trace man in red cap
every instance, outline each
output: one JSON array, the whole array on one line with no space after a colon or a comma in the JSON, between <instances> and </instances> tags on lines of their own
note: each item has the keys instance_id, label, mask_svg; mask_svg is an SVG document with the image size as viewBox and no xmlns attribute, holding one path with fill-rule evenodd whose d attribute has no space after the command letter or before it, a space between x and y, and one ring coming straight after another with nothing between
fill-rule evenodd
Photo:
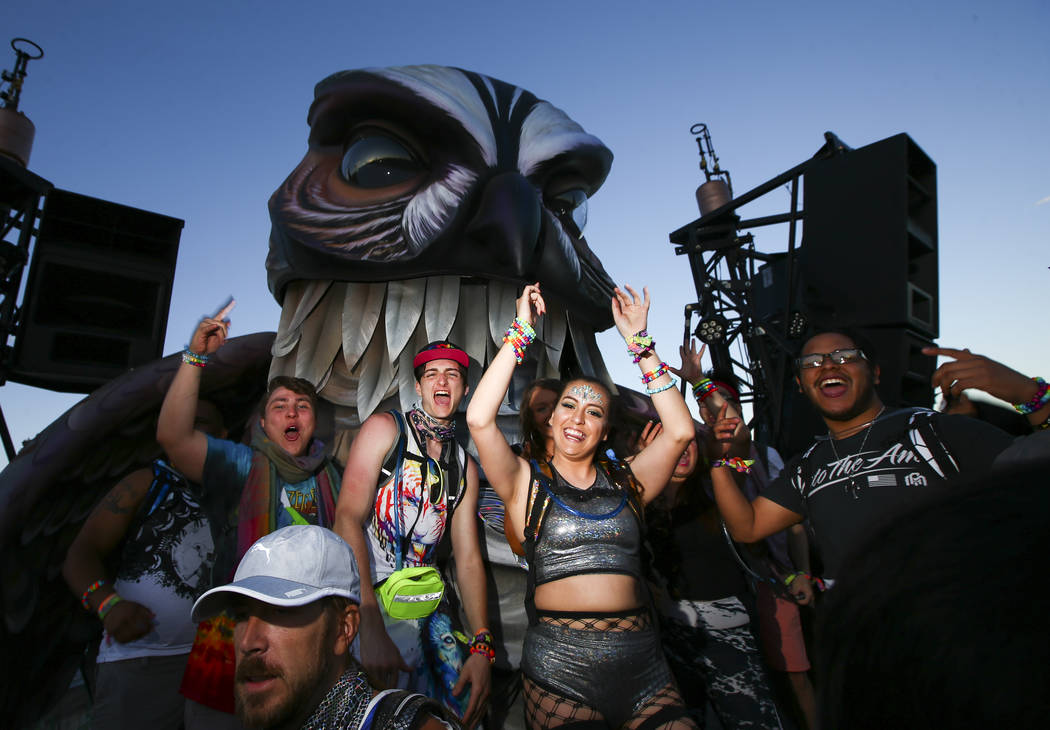
<instances>
[{"instance_id":1,"label":"man in red cap","mask_svg":"<svg viewBox=\"0 0 1050 730\"><path fill-rule=\"evenodd\" d=\"M454 439L454 416L467 390L468 355L447 340L429 343L416 354L413 365L420 405L405 414L395 411L373 414L364 422L350 449L336 512L335 531L351 545L362 578L360 609L361 623L360 658L375 687L399 687L440 694L443 673L448 678L447 653L426 640L435 634L433 615L404 618L400 609L417 599L438 599L440 588L418 596L402 596L392 589L408 570L435 566L437 547L448 531L455 560L455 579L470 632L475 632L457 678L453 676L450 702L469 728L481 718L489 690L492 639L487 627L485 580L476 523L478 480L476 465Z\"/></svg>"}]
</instances>

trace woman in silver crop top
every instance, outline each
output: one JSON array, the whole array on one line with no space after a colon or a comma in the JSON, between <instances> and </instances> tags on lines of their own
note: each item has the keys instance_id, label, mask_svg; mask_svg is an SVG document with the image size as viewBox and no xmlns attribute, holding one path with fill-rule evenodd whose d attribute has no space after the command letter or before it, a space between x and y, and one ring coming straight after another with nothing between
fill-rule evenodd
<instances>
[{"instance_id":1,"label":"woman in silver crop top","mask_svg":"<svg viewBox=\"0 0 1050 730\"><path fill-rule=\"evenodd\" d=\"M516 456L495 423L514 370L535 334L531 326L546 309L538 284L526 286L516 303L517 318L476 388L466 416L487 479L506 505L507 533L526 544L534 593L522 656L527 722L535 729L571 724L575 727L696 728L684 714L684 705L664 660L646 601L639 565L640 525L634 512L655 498L669 479L681 453L693 436L693 422L682 398L645 331L650 302L647 289L642 297L629 287L614 292L612 316L640 368L663 426L662 433L635 457L630 470L602 459L601 446L609 430L611 395L604 383L586 377L567 381L551 417L553 449L551 460L541 465Z\"/></svg>"}]
</instances>

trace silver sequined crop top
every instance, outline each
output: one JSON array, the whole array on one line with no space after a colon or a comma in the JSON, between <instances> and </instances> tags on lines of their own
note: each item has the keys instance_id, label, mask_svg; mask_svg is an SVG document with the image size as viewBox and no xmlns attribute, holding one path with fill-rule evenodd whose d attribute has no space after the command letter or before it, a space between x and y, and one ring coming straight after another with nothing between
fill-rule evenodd
<instances>
[{"instance_id":1,"label":"silver sequined crop top","mask_svg":"<svg viewBox=\"0 0 1050 730\"><path fill-rule=\"evenodd\" d=\"M543 481L554 496L543 519L534 555L536 585L578 574L606 572L630 574L641 579L640 526L630 505L626 503L624 489L611 484L604 470L599 466L594 484L589 489L579 489L568 484L555 471L553 484L534 472L533 477ZM596 520L574 514L570 510L593 516L607 515L622 506L615 515ZM542 498L544 486L541 482L537 498Z\"/></svg>"}]
</instances>

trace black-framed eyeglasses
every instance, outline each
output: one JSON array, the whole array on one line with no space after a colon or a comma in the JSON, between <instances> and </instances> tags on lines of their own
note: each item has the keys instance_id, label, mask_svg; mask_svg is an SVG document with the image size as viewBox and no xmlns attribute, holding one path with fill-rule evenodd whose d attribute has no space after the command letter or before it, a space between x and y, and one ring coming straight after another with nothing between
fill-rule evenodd
<instances>
[{"instance_id":1,"label":"black-framed eyeglasses","mask_svg":"<svg viewBox=\"0 0 1050 730\"><path fill-rule=\"evenodd\" d=\"M798 369L807 369L820 367L826 358L830 358L833 363L841 365L857 362L868 359L860 348L846 348L844 349L837 349L829 353L810 353L799 356L795 362Z\"/></svg>"}]
</instances>

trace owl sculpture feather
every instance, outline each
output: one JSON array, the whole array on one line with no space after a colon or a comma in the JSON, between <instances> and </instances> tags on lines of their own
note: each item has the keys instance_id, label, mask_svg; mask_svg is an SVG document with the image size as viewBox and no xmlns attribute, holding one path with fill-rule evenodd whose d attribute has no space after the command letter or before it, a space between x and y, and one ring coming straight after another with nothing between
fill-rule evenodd
<instances>
[{"instance_id":1,"label":"owl sculpture feather","mask_svg":"<svg viewBox=\"0 0 1050 730\"><path fill-rule=\"evenodd\" d=\"M337 456L344 453L357 426L378 408L409 408L415 399L410 358L422 344L445 337L459 343L480 366L501 346L521 283L540 281L549 308L508 397L508 413L516 411L521 389L534 377L583 373L608 379L593 334L612 325L609 303L614 285L582 236L588 197L600 187L610 168L612 153L562 111L525 90L473 72L435 65L340 72L318 83L309 113L309 148L304 158L270 198L272 229L266 263L270 289L283 308L277 333L233 339L206 368L202 394L219 402L236 432L247 419L247 406L264 391L265 375L290 374L314 381L324 402L318 416L318 436L335 441ZM17 726L31 723L61 694L86 648L99 639L100 624L81 609L62 581L60 570L68 546L93 506L122 475L155 457L155 417L178 358L173 356L133 370L92 394L43 431L0 475L0 632L5 658L0 685L0 714Z\"/></svg>"}]
</instances>

